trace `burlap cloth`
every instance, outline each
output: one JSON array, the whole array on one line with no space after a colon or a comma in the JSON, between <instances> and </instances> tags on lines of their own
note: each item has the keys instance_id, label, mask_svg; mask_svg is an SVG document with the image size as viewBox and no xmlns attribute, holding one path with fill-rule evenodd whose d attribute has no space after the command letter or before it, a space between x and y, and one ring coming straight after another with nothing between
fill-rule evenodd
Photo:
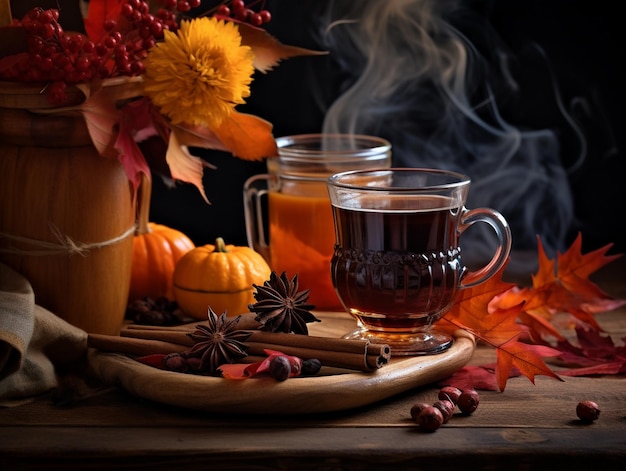
<instances>
[{"instance_id":1,"label":"burlap cloth","mask_svg":"<svg viewBox=\"0 0 626 471\"><path fill-rule=\"evenodd\" d=\"M34 292L28 280L4 264L0 263L0 406L16 405L45 393L58 386L60 375L82 368L87 350L87 333L69 324L51 312L36 304Z\"/></svg>"}]
</instances>

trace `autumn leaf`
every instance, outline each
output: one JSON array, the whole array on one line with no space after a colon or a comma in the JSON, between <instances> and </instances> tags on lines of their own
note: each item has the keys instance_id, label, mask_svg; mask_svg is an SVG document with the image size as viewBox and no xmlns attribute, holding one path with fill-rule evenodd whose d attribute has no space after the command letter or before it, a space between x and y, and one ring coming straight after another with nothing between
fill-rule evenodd
<instances>
[{"instance_id":1,"label":"autumn leaf","mask_svg":"<svg viewBox=\"0 0 626 471\"><path fill-rule=\"evenodd\" d=\"M222 122L218 129L214 129L213 132L220 142L235 156L245 160L260 160L266 157L270 157L278 155L277 146L272 134L272 125L267 121L253 115L241 113L234 111L231 115Z\"/></svg>"},{"instance_id":2,"label":"autumn leaf","mask_svg":"<svg viewBox=\"0 0 626 471\"><path fill-rule=\"evenodd\" d=\"M138 188L141 181L141 174L150 175L151 171L145 158L137 143L141 140L156 134L156 131L153 126L150 114L147 110L148 104L144 98L130 103L126 105L120 119L117 137L114 147L118 155L118 158L124 169L127 176L131 182L135 191ZM138 135L142 135L142 139L138 139Z\"/></svg>"},{"instance_id":3,"label":"autumn leaf","mask_svg":"<svg viewBox=\"0 0 626 471\"><path fill-rule=\"evenodd\" d=\"M462 390L471 389L493 391L499 391L500 389L496 381L496 377L495 372L497 367L495 363L491 363L478 366L469 365L461 368L448 377L436 383L439 387L450 386L454 386ZM508 378L518 377L522 374L519 369L512 367L508 373Z\"/></svg>"},{"instance_id":4,"label":"autumn leaf","mask_svg":"<svg viewBox=\"0 0 626 471\"><path fill-rule=\"evenodd\" d=\"M141 96L141 78L118 77L104 81L95 80L89 83L82 83L74 85L85 96L81 103L75 106L49 108L37 110L39 114L44 114L62 116L72 116L79 112L84 118L92 143L100 155L107 158L118 158L115 148L119 123L122 118L121 106L128 100Z\"/></svg>"},{"instance_id":5,"label":"autumn leaf","mask_svg":"<svg viewBox=\"0 0 626 471\"><path fill-rule=\"evenodd\" d=\"M322 51L315 51L300 47L283 44L265 30L261 28L255 27L247 23L241 22L229 18L227 19L237 22L242 39L242 43L252 48L254 55L254 67L262 73L266 73L278 65L281 60L297 56L316 55L325 55L329 53Z\"/></svg>"},{"instance_id":6,"label":"autumn leaf","mask_svg":"<svg viewBox=\"0 0 626 471\"><path fill-rule=\"evenodd\" d=\"M204 200L209 203L204 190L202 179L204 167L211 167L207 162L189 152L189 147L209 148L229 152L234 156L246 160L260 160L265 157L277 155L277 148L272 133L272 127L271 123L252 115L240 113L235 111L227 118L217 130L212 130L205 126L191 125L180 125L172 126L166 158L173 179L187 182L196 186L200 192Z\"/></svg>"},{"instance_id":7,"label":"autumn leaf","mask_svg":"<svg viewBox=\"0 0 626 471\"><path fill-rule=\"evenodd\" d=\"M574 292L588 299L606 299L610 297L595 284L589 280L589 276L602 267L614 260L620 258L622 254L607 256L606 254L614 244L608 244L603 247L583 255L581 251L582 245L582 236L580 232L574 242L564 255L558 254L557 274L561 284L570 292Z\"/></svg>"},{"instance_id":8,"label":"autumn leaf","mask_svg":"<svg viewBox=\"0 0 626 471\"><path fill-rule=\"evenodd\" d=\"M191 154L188 149L189 143L196 141L188 137L191 135L178 128L172 128L169 140L166 156L166 160L170 170L171 175L174 180L181 180L196 186L201 194L206 203L210 203L205 192L202 179L204 167L210 165L202 159Z\"/></svg>"},{"instance_id":9,"label":"autumn leaf","mask_svg":"<svg viewBox=\"0 0 626 471\"><path fill-rule=\"evenodd\" d=\"M559 358L561 365L570 368L560 373L566 376L581 376L626 373L626 345L616 346L610 335L603 335L594 329L580 325L575 328L579 346L575 346L566 340L558 342L557 347L560 351ZM621 341L626 343L626 337Z\"/></svg>"},{"instance_id":10,"label":"autumn leaf","mask_svg":"<svg viewBox=\"0 0 626 471\"><path fill-rule=\"evenodd\" d=\"M501 277L505 266L497 274L484 283L461 290L452 308L445 315L442 320L461 328L492 345L497 346L519 336L523 329L516 321L517 316L521 311L521 305L515 306L505 309L490 309L490 304L494 298L514 287L514 284L502 282Z\"/></svg>"},{"instance_id":11,"label":"autumn leaf","mask_svg":"<svg viewBox=\"0 0 626 471\"><path fill-rule=\"evenodd\" d=\"M611 338L600 336L601 330L593 315L623 306L626 301L613 299L590 280L589 275L622 255L606 255L612 244L586 254L581 253L582 241L580 233L569 249L554 260L547 257L540 240L538 244L538 271L532 277L532 286L524 288L503 284L499 278L463 291L452 309L443 320L470 332L480 339L496 348L496 366L493 370L494 381L502 391L513 371L518 371L534 382L535 375L544 375L560 379L559 375L610 374L626 371L626 348L614 346ZM554 323L556 316L567 312L580 322L576 327L580 347L572 346L559 331ZM556 373L547 367L543 358L559 359L562 365L573 367ZM485 379L488 369L473 379L483 384L490 384L491 378ZM554 349L548 341L550 337L557 340ZM472 375L467 372L463 381L469 381Z\"/></svg>"},{"instance_id":12,"label":"autumn leaf","mask_svg":"<svg viewBox=\"0 0 626 471\"><path fill-rule=\"evenodd\" d=\"M124 2L117 0L100 0L88 2L88 10L83 22L87 35L92 41L97 42L105 33L104 23L108 20L118 20L121 16L122 7Z\"/></svg>"},{"instance_id":13,"label":"autumn leaf","mask_svg":"<svg viewBox=\"0 0 626 471\"><path fill-rule=\"evenodd\" d=\"M240 380L269 374L271 362L275 357L284 357L288 359L291 366L289 377L295 377L300 375L302 368L302 360L298 357L285 354L279 351L268 349L264 349L264 353L268 356L260 361L254 363L246 364L226 363L219 366L218 369L225 379Z\"/></svg>"},{"instance_id":14,"label":"autumn leaf","mask_svg":"<svg viewBox=\"0 0 626 471\"><path fill-rule=\"evenodd\" d=\"M497 383L501 391L504 391L509 376L509 372L513 366L517 367L524 376L526 376L534 385L534 379L536 375L542 375L561 380L559 376L546 365L542 358L556 356L560 353L558 350L544 346L525 343L516 340L512 340L502 345L498 346L496 353L497 362L496 375Z\"/></svg>"},{"instance_id":15,"label":"autumn leaf","mask_svg":"<svg viewBox=\"0 0 626 471\"><path fill-rule=\"evenodd\" d=\"M524 302L524 313L520 316L523 323L533 329L535 335L544 339L551 336L559 340L563 338L550 322L556 314L566 312L597 330L601 329L595 318L595 314L617 308L625 304L626 300L614 300L589 279L590 275L613 260L619 258L622 254L607 256L606 252L612 247L612 243L583 255L581 251L583 237L579 234L565 254L557 254L557 261L547 258L540 239L538 239L538 271L532 278L532 287L509 291L497 299L495 305L502 309Z\"/></svg>"},{"instance_id":16,"label":"autumn leaf","mask_svg":"<svg viewBox=\"0 0 626 471\"><path fill-rule=\"evenodd\" d=\"M536 375L544 375L560 379L544 362L541 356L556 356L559 352L551 348L524 343L519 340L526 331L525 327L516 320L523 309L523 301L516 305L500 308L492 306L492 301L513 288L514 284L504 283L501 279L505 266L499 272L486 282L463 290L460 294L452 309L441 319L471 333L479 339L495 348L497 353L497 367L495 371L496 379L499 389L504 391L511 370L514 366L533 383Z\"/></svg>"}]
</instances>

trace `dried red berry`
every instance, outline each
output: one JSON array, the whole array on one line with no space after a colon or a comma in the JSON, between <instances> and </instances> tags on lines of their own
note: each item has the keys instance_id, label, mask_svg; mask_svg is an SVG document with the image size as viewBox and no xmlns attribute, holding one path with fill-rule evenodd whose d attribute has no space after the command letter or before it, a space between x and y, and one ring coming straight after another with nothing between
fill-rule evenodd
<instances>
[{"instance_id":1,"label":"dried red berry","mask_svg":"<svg viewBox=\"0 0 626 471\"><path fill-rule=\"evenodd\" d=\"M416 419L417 424L419 425L420 429L426 432L433 432L442 426L444 420L443 415L440 410L433 406L427 406L421 410Z\"/></svg>"},{"instance_id":2,"label":"dried red berry","mask_svg":"<svg viewBox=\"0 0 626 471\"><path fill-rule=\"evenodd\" d=\"M269 375L275 379L279 381L283 381L289 378L291 371L291 365L289 359L285 356L279 355L274 357L270 360L269 369Z\"/></svg>"},{"instance_id":3,"label":"dried red berry","mask_svg":"<svg viewBox=\"0 0 626 471\"><path fill-rule=\"evenodd\" d=\"M452 386L445 386L439 391L438 395L438 399L443 400L448 400L455 404L457 403L458 399L462 392L459 388Z\"/></svg>"},{"instance_id":4,"label":"dried red berry","mask_svg":"<svg viewBox=\"0 0 626 471\"><path fill-rule=\"evenodd\" d=\"M457 401L457 405L463 414L470 414L474 412L477 408L479 404L479 396L476 390L464 390L459 397Z\"/></svg>"},{"instance_id":5,"label":"dried red berry","mask_svg":"<svg viewBox=\"0 0 626 471\"><path fill-rule=\"evenodd\" d=\"M443 424L447 423L454 413L455 406L450 400L445 399L439 400L434 402L433 407L434 407L440 410L443 416Z\"/></svg>"},{"instance_id":6,"label":"dried red berry","mask_svg":"<svg viewBox=\"0 0 626 471\"><path fill-rule=\"evenodd\" d=\"M302 365L301 374L303 376L313 376L318 374L320 370L322 365L319 359L308 359L302 361Z\"/></svg>"},{"instance_id":7,"label":"dried red berry","mask_svg":"<svg viewBox=\"0 0 626 471\"><path fill-rule=\"evenodd\" d=\"M577 415L581 421L588 422L592 422L598 419L601 411L597 403L589 400L585 400L578 403L576 410Z\"/></svg>"},{"instance_id":8,"label":"dried red berry","mask_svg":"<svg viewBox=\"0 0 626 471\"><path fill-rule=\"evenodd\" d=\"M414 404L413 405L410 410L411 418L412 416L413 420L417 420L417 417L421 411L425 408L430 406L431 405L423 402L419 402Z\"/></svg>"}]
</instances>

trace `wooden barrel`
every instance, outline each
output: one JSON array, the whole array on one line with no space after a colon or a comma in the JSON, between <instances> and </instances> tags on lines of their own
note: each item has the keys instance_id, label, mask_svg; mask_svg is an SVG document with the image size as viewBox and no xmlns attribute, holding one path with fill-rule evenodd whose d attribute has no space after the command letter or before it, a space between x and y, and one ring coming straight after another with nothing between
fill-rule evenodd
<instances>
[{"instance_id":1,"label":"wooden barrel","mask_svg":"<svg viewBox=\"0 0 626 471\"><path fill-rule=\"evenodd\" d=\"M48 108L47 98L41 96L39 88L0 84L0 260L24 276L32 285L35 295L35 302L72 324L90 333L117 335L123 323L130 283L133 238L136 218L136 196L123 168L117 160L100 156L93 145L82 116L40 115L36 108Z\"/></svg>"}]
</instances>

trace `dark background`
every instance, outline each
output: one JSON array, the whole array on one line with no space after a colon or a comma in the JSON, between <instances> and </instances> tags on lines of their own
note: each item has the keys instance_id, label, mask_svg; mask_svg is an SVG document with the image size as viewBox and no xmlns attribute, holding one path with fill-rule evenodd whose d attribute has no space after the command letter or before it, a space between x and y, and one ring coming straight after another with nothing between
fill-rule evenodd
<instances>
[{"instance_id":1,"label":"dark background","mask_svg":"<svg viewBox=\"0 0 626 471\"><path fill-rule=\"evenodd\" d=\"M621 11L613 1L553 0L439 0L452 13L447 20L469 39L487 65L493 64L492 86L496 93L503 78L495 73L496 65L503 55L507 57L519 88L515 95L499 95L499 110L509 124L526 129L550 129L557 136L560 148L559 157L568 174L567 178L573 195L575 217L562 250L581 232L586 252L613 242L612 253L626 251L625 197L624 112L625 99L624 46ZM170 189L155 173L150 220L184 231L197 245L213 242L218 235L230 243L246 244L243 214L242 187L247 177L265 171L265 163L242 161L222 152L194 149L195 153L218 167L205 170L204 187L211 204L207 205L194 186L180 182ZM359 77L339 63L339 55L331 50L327 56L295 57L284 61L268 74L256 73L248 103L238 109L264 118L273 123L275 136L321 131L326 109ZM274 18L264 27L282 43L327 51L327 45L320 37L324 16L332 6L335 15L371 2L391 0L270 0L265 3ZM51 7L59 3L55 0L37 1L13 1L12 6L15 17L34 4ZM61 0L62 15L68 22L77 0ZM584 146L568 120L574 120L584 137ZM502 211L511 223L517 215ZM514 245L520 249L528 249L517 241L513 233ZM205 0L197 13L213 2ZM567 118L558 106L567 108ZM412 8L420 8L417 0ZM575 165L580 157L583 163Z\"/></svg>"},{"instance_id":2,"label":"dark background","mask_svg":"<svg viewBox=\"0 0 626 471\"><path fill-rule=\"evenodd\" d=\"M501 112L511 124L531 129L552 129L559 138L563 163L567 168L583 152L583 164L569 173L568 177L574 194L576 219L569 232L569 243L581 230L586 251L614 242L612 253L625 251L624 206L625 169L624 162L624 86L626 82L623 70L624 48L621 36L621 17L614 3L606 1L529 1L460 1L459 15L452 19L464 31L487 60L495 60L494 37L512 58L520 89L518 96L501 103ZM246 244L243 219L242 186L248 176L264 171L264 164L240 161L222 153L198 150L194 152L219 166L217 170L206 169L204 182L211 205L206 205L195 188L181 183L176 189L167 189L160 181L155 181L151 214L151 219L185 231L197 244L211 242L218 235L233 243ZM328 56L290 58L266 75L256 74L252 87L252 96L241 110L256 114L272 122L275 136L321 131L325 110L354 79L338 68L331 52ZM283 43L323 50L325 45L318 39L318 20L330 3L322 0L286 0L266 2L274 17L265 28ZM587 147L581 151L581 144L557 106L553 84L547 77L545 57L551 65L563 103L567 106L580 102L584 103L573 115L584 132Z\"/></svg>"}]
</instances>

